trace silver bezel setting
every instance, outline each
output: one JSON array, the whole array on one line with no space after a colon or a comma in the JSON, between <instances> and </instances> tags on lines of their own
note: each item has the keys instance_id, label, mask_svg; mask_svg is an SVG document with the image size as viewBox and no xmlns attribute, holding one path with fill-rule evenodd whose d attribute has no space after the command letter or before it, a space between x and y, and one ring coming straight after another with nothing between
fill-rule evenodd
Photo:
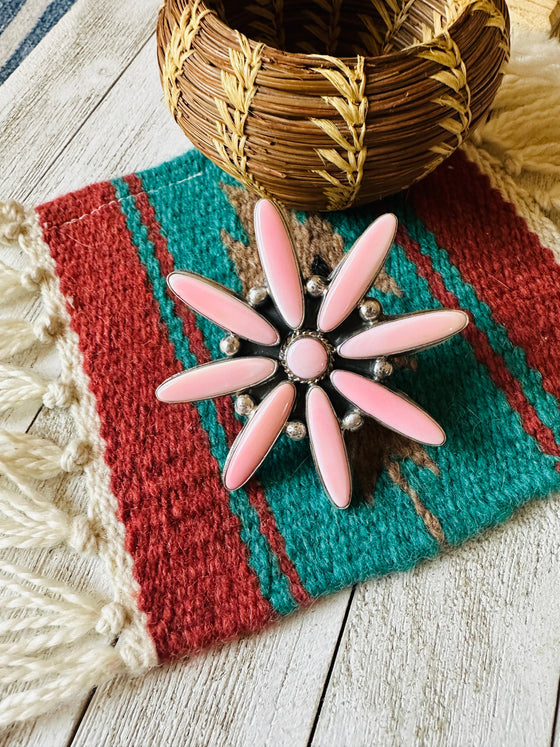
<instances>
[{"instance_id":1,"label":"silver bezel setting","mask_svg":"<svg viewBox=\"0 0 560 747\"><path fill-rule=\"evenodd\" d=\"M333 506L339 510L347 510L351 503L345 506L337 506L332 497L328 489L320 469L319 470L313 439L309 433L308 435L311 454L315 465L318 476L324 491ZM347 447L344 435L344 429L341 428L341 435L346 463L350 466ZM306 405L306 411L307 413L308 402L311 392L313 391L314 385L308 387L305 397ZM340 427L340 420L337 416L338 423ZM350 479L352 482L352 477L350 472ZM334 410L331 402L330 404L332 409ZM352 495L352 487L350 492Z\"/></svg>"},{"instance_id":2,"label":"silver bezel setting","mask_svg":"<svg viewBox=\"0 0 560 747\"><path fill-rule=\"evenodd\" d=\"M283 368L289 380L295 382L309 384L309 385L317 383L329 375L332 369L334 357L334 348L324 336L319 331L305 330L301 331L297 330L287 337L280 350L279 355L279 361ZM324 371L317 377L310 379L301 378L295 375L288 366L286 362L286 357L287 351L290 345L297 340L304 338L311 338L320 342L324 347L327 353L327 364Z\"/></svg>"}]
</instances>

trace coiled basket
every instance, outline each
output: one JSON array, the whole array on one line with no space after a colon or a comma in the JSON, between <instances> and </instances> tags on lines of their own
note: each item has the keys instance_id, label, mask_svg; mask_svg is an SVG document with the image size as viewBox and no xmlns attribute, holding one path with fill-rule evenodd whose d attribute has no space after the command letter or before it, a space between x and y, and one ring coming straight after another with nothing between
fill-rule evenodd
<instances>
[{"instance_id":1,"label":"coiled basket","mask_svg":"<svg viewBox=\"0 0 560 747\"><path fill-rule=\"evenodd\" d=\"M198 149L249 188L288 206L308 210L339 210L400 191L428 174L463 142L469 131L485 118L496 93L509 52L509 20L505 0L259 0L173 0L167 0L159 13L158 32L159 63L166 100L178 124Z\"/></svg>"}]
</instances>

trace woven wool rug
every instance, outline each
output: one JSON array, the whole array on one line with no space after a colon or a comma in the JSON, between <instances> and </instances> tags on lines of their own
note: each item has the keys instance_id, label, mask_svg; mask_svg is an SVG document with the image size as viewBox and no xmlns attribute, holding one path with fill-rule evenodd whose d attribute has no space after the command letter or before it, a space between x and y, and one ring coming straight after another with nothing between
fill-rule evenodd
<instances>
[{"instance_id":1,"label":"woven wool rug","mask_svg":"<svg viewBox=\"0 0 560 747\"><path fill-rule=\"evenodd\" d=\"M509 517L522 503L560 490L560 299L559 234L534 201L484 149L468 145L410 191L371 206L327 215L291 214L291 226L305 275L315 266L333 268L367 225L382 212L395 212L401 226L375 290L389 314L444 307L466 309L472 321L462 335L439 347L402 360L394 382L437 419L449 436L443 448L422 447L371 422L346 438L355 477L355 497L348 511L337 511L324 496L306 444L282 438L259 473L244 489L228 494L219 477L230 445L241 427L229 398L172 406L155 401L155 387L174 373L219 356L220 330L173 300L164 279L174 268L197 271L242 293L262 280L251 220L256 198L196 152L145 172L88 187L27 212L13 203L2 207L3 241L24 250L30 264L22 273L1 265L0 288L4 302L35 293L41 310L37 320L0 322L0 403L3 409L35 398L48 408L65 407L75 436L63 443L44 434L0 432L1 544L12 553L0 561L0 585L11 598L0 622L0 636L12 636L2 646L2 680L19 686L0 704L0 724L27 718L122 671L135 672L259 629L320 597L369 577L407 569ZM78 553L91 553L105 560L112 584L112 598L80 590L20 561L17 552L49 547L66 554L70 569ZM55 346L61 363L61 378L51 382L21 367L17 357L36 344ZM71 513L47 497L44 485L66 473L80 476L85 508Z\"/></svg>"}]
</instances>

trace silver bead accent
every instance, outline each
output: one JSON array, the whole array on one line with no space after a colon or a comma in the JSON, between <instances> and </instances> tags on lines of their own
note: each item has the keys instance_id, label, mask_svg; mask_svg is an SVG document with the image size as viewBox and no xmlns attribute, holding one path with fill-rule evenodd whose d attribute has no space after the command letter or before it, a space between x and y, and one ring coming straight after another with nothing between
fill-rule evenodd
<instances>
[{"instance_id":1,"label":"silver bead accent","mask_svg":"<svg viewBox=\"0 0 560 747\"><path fill-rule=\"evenodd\" d=\"M371 298L366 298L359 304L359 313L362 319L367 322L375 321L381 313L381 304L377 299Z\"/></svg>"},{"instance_id":2,"label":"silver bead accent","mask_svg":"<svg viewBox=\"0 0 560 747\"><path fill-rule=\"evenodd\" d=\"M236 335L230 334L220 340L219 346L220 350L224 355L228 356L232 356L236 354L239 350L240 346L240 340Z\"/></svg>"},{"instance_id":3,"label":"silver bead accent","mask_svg":"<svg viewBox=\"0 0 560 747\"><path fill-rule=\"evenodd\" d=\"M306 283L306 289L308 293L312 296L317 297L322 296L325 292L327 288L327 284L323 278L317 275L314 275L309 278Z\"/></svg>"},{"instance_id":4,"label":"silver bead accent","mask_svg":"<svg viewBox=\"0 0 560 747\"><path fill-rule=\"evenodd\" d=\"M393 373L393 366L387 359L383 358L378 358L375 362L373 368L373 374L375 379L378 380L385 378L389 376Z\"/></svg>"},{"instance_id":5,"label":"silver bead accent","mask_svg":"<svg viewBox=\"0 0 560 747\"><path fill-rule=\"evenodd\" d=\"M247 298L249 304L254 307L259 305L265 301L268 295L268 290L266 286L255 286L248 291Z\"/></svg>"},{"instance_id":6,"label":"silver bead accent","mask_svg":"<svg viewBox=\"0 0 560 747\"><path fill-rule=\"evenodd\" d=\"M254 401L249 395L245 394L241 394L236 398L234 407L237 414L241 416L247 416L251 414L255 407Z\"/></svg>"},{"instance_id":7,"label":"silver bead accent","mask_svg":"<svg viewBox=\"0 0 560 747\"><path fill-rule=\"evenodd\" d=\"M286 424L285 431L287 436L291 439L297 441L301 440L305 438L307 434L307 430L305 424L299 421L291 421Z\"/></svg>"},{"instance_id":8,"label":"silver bead accent","mask_svg":"<svg viewBox=\"0 0 560 747\"><path fill-rule=\"evenodd\" d=\"M362 415L356 410L354 410L349 412L343 417L342 422L342 429L350 431L355 431L362 427L364 421Z\"/></svg>"}]
</instances>

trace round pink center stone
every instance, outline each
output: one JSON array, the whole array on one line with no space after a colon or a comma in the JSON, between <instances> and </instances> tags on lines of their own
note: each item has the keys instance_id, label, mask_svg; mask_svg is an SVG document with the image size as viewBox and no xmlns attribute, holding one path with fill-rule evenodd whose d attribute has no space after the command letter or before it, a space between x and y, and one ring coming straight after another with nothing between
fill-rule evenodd
<instances>
[{"instance_id":1,"label":"round pink center stone","mask_svg":"<svg viewBox=\"0 0 560 747\"><path fill-rule=\"evenodd\" d=\"M318 378L326 371L328 363L328 354L326 349L320 340L312 337L301 337L290 343L286 350L285 359L286 366L293 375L302 380L312 380Z\"/></svg>"}]
</instances>

